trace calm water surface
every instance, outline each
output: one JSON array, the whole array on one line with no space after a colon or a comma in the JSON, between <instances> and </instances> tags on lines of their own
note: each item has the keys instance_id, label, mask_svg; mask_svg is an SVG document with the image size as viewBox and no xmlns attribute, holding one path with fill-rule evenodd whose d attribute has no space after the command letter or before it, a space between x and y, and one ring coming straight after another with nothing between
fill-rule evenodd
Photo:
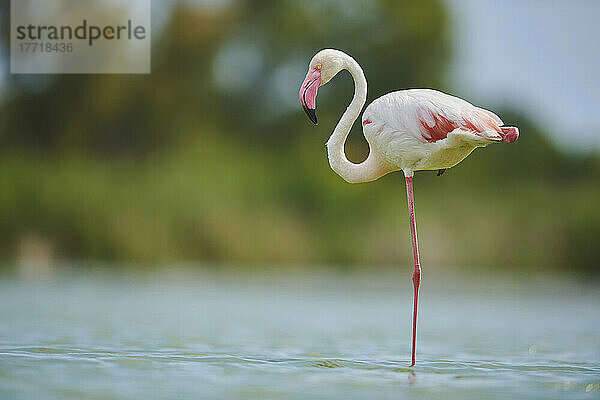
<instances>
[{"instance_id":1,"label":"calm water surface","mask_svg":"<svg viewBox=\"0 0 600 400\"><path fill-rule=\"evenodd\" d=\"M62 274L45 279L0 278L0 399L246 399L413 398L476 399L513 398L600 399L600 291L598 286L574 284L570 282L489 278L471 280L432 270L424 275L419 321L418 366L409 370L411 289L410 274L369 273L338 275L313 272L220 274L186 272L150 275Z\"/></svg>"}]
</instances>

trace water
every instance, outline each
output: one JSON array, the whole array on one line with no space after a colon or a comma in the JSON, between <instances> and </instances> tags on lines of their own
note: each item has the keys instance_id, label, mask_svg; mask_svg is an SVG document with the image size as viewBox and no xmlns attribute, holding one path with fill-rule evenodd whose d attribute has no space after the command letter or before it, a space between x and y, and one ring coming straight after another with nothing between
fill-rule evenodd
<instances>
[{"instance_id":1,"label":"water","mask_svg":"<svg viewBox=\"0 0 600 400\"><path fill-rule=\"evenodd\" d=\"M595 286L553 281L487 278L470 280L440 271L427 271L423 279L419 326L417 367L409 369L411 294L410 275L371 273L340 275L311 272L288 272L205 274L182 271L174 274L127 275L121 274L62 274L46 279L30 280L7 277L0 279L0 399L221 399L440 398L449 399L540 398L600 399L600 290Z\"/></svg>"}]
</instances>

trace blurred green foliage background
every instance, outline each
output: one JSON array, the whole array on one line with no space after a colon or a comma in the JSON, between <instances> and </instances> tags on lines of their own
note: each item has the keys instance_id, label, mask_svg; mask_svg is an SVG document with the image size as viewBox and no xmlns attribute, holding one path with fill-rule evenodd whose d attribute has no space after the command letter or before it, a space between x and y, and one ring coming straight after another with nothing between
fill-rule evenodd
<instances>
[{"instance_id":1,"label":"blurred green foliage background","mask_svg":"<svg viewBox=\"0 0 600 400\"><path fill-rule=\"evenodd\" d=\"M397 172L370 184L348 185L329 168L324 144L351 97L354 88L350 76L344 72L319 92L319 127L312 127L297 101L297 91L313 53L325 47L339 48L354 56L364 68L369 84L369 102L389 91L417 86L451 91L445 69L451 57L452 28L443 1L400 2L392 1L347 2L343 8L336 2L260 1L254 0L199 7L184 1L165 7L165 23L153 33L152 75L10 75L0 107L0 257L7 268L22 260L89 260L150 265L200 261L244 265L268 264L396 267L411 263L410 241L403 176ZM558 269L578 274L597 275L600 270L600 184L600 158L598 153L563 153L526 115L515 109L495 110L506 123L520 127L521 137L515 145L496 145L481 149L439 178L432 172L416 173L415 192L423 266ZM348 158L359 162L368 150L357 123L347 145ZM8 45L8 1L0 4L3 49Z\"/></svg>"}]
</instances>

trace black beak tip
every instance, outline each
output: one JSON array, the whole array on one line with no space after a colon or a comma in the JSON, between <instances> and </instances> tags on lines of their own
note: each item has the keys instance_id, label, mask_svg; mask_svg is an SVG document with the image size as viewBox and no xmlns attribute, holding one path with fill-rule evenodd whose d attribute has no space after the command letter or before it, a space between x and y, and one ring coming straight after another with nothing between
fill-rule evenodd
<instances>
[{"instance_id":1,"label":"black beak tip","mask_svg":"<svg viewBox=\"0 0 600 400\"><path fill-rule=\"evenodd\" d=\"M313 124L317 125L318 124L317 120L316 111L315 109L309 109L308 107L304 106L303 105L304 110Z\"/></svg>"}]
</instances>

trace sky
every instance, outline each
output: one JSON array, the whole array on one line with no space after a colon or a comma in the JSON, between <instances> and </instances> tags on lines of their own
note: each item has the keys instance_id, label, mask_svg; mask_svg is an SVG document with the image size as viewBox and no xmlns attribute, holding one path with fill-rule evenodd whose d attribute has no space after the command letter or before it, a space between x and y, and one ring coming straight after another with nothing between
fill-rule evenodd
<instances>
[{"instance_id":1,"label":"sky","mask_svg":"<svg viewBox=\"0 0 600 400\"><path fill-rule=\"evenodd\" d=\"M457 94L478 105L491 108L506 105L512 108L523 109L554 139L561 145L571 150L600 151L600 21L600 0L577 0L563 1L541 0L446 0L451 10L455 28L454 59L449 71L449 77Z\"/></svg>"}]
</instances>

